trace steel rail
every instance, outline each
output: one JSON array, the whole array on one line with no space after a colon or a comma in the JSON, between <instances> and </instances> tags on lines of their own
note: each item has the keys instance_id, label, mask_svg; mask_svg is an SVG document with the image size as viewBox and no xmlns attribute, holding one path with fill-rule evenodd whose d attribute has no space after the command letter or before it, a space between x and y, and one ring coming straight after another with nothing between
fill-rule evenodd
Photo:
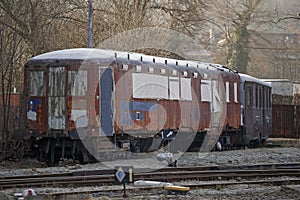
<instances>
[{"instance_id":1,"label":"steel rail","mask_svg":"<svg viewBox=\"0 0 300 200\"><path fill-rule=\"evenodd\" d=\"M270 168L272 169L252 169L208 170L199 170L191 168L189 171L185 171L178 168L170 168L169 167L170 171L159 171L143 173L135 173L135 180L145 180L166 181L173 182L171 181L188 180L202 180L200 181L209 180L228 180L233 179L238 177L247 179L251 178L264 177L278 177L283 176L296 177L300 177L300 167L295 168L279 169ZM114 173L110 174L97 175L63 176L31 177L27 178L19 177L12 179L4 179L0 180L0 188L3 189L9 188L30 187L49 187L53 186L57 187L62 186L75 186L112 185L114 181Z\"/></svg>"}]
</instances>

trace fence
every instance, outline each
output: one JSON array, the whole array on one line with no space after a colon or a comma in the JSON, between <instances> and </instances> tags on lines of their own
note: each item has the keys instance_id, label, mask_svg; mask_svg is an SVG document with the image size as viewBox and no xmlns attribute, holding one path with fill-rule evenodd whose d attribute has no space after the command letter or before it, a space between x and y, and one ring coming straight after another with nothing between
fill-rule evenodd
<instances>
[{"instance_id":1,"label":"fence","mask_svg":"<svg viewBox=\"0 0 300 200\"><path fill-rule=\"evenodd\" d=\"M269 137L275 137L294 138L300 138L300 105L273 105L272 110L272 135Z\"/></svg>"}]
</instances>

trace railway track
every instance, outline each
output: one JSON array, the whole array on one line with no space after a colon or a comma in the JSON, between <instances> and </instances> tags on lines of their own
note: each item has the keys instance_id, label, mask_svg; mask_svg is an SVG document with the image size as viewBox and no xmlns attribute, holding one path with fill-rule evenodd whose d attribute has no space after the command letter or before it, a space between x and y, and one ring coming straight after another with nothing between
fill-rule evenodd
<instances>
[{"instance_id":1,"label":"railway track","mask_svg":"<svg viewBox=\"0 0 300 200\"><path fill-rule=\"evenodd\" d=\"M232 180L237 178L242 179L253 180L257 178L276 177L281 177L283 176L300 178L300 163L290 163L288 164L268 164L252 165L230 166L225 167L215 166L188 167L178 168L164 168L156 170L147 168L135 169L135 180L162 181L166 182L187 181L191 180L200 181L225 180ZM41 188L43 187L47 188L52 187L72 187L95 186L109 186L114 184L114 169L106 169L104 170L82 171L70 172L58 174L46 174L27 176L20 176L0 177L0 189L17 188L32 188L37 187Z\"/></svg>"},{"instance_id":2,"label":"railway track","mask_svg":"<svg viewBox=\"0 0 300 200\"><path fill-rule=\"evenodd\" d=\"M228 186L241 185L263 185L268 186L268 185L272 186L295 185L300 184L300 178L294 178L288 179L281 180L271 179L273 180L253 180L251 181L247 180L243 181L216 181L203 183L199 182L195 184L181 184L181 186L188 187L192 190L203 189L220 189ZM107 196L111 197L112 196L121 197L123 193L121 185L120 187L96 189L88 189L81 191L70 191L56 192L42 193L41 195L46 197L53 198L58 199L56 198L62 199L69 195L75 195L90 194L93 196ZM163 194L165 191L163 186L127 186L125 190L133 195L140 195L144 196L155 195Z\"/></svg>"}]
</instances>

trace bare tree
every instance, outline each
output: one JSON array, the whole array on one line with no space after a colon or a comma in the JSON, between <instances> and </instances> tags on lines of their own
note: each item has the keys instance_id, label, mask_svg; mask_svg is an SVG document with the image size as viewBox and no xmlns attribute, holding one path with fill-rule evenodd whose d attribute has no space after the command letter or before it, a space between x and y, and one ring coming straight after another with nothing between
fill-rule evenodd
<instances>
[{"instance_id":1,"label":"bare tree","mask_svg":"<svg viewBox=\"0 0 300 200\"><path fill-rule=\"evenodd\" d=\"M248 28L252 25L265 23L265 16L268 14L264 12L260 6L261 0L248 0L238 1L226 0L224 1L215 1L211 6L211 10L208 11L215 13L214 18L208 19L210 23L217 27L217 29L223 33L224 38L223 44L226 49L222 63L238 71L245 73L247 72L247 67L250 60L249 53L249 49L251 36L255 31Z\"/></svg>"},{"instance_id":2,"label":"bare tree","mask_svg":"<svg viewBox=\"0 0 300 200\"><path fill-rule=\"evenodd\" d=\"M198 31L201 26L203 26L203 22L205 21L205 17L204 12L208 7L208 3L204 0L186 0L180 1L170 0L163 3L157 3L153 6L150 8L159 9L165 12L169 17L169 22L168 24L171 29L180 31L189 34L189 35L194 37L195 35Z\"/></svg>"},{"instance_id":3,"label":"bare tree","mask_svg":"<svg viewBox=\"0 0 300 200\"><path fill-rule=\"evenodd\" d=\"M23 147L19 141L15 140L14 136L14 132L19 128L21 124L20 122L21 118L20 114L19 95L13 94L18 86L22 81L20 81L20 68L21 64L22 56L25 50L25 45L21 44L22 40L20 36L16 33L6 28L2 25L0 25L0 93L0 108L1 112L0 121L0 136L1 140L0 147L0 160L8 158L14 159L22 157Z\"/></svg>"},{"instance_id":4,"label":"bare tree","mask_svg":"<svg viewBox=\"0 0 300 200\"><path fill-rule=\"evenodd\" d=\"M164 1L150 0L107 0L100 3L95 2L94 7L94 37L96 45L101 43L101 42L118 34L137 29L146 32L149 27L153 29L157 28L157 34L161 36L166 35L161 42L168 43L168 32L159 32L159 28L163 28L180 32L185 34L193 38L198 38L198 30L203 22L204 20L203 11L206 7L205 6L204 0L177 1L169 0ZM158 50L152 49L135 49L135 50L153 55L168 56L172 57L175 56L163 51ZM153 35L148 35L145 39L151 37L156 38L155 32ZM119 47L116 45L115 49L123 50L124 46ZM124 42L128 38L123 38Z\"/></svg>"},{"instance_id":5,"label":"bare tree","mask_svg":"<svg viewBox=\"0 0 300 200\"><path fill-rule=\"evenodd\" d=\"M86 20L82 19L81 15L86 16L85 10L87 6L85 1L76 0L76 1L68 0L70 1L55 0L51 1L47 0L0 0L0 8L5 17L0 19L0 24L1 24L18 34L27 44L31 51L32 56L40 53L54 49L58 47L64 46L68 47L68 36L66 33L75 27L86 27ZM72 28L70 28L70 24L73 24ZM76 30L74 33L78 33Z\"/></svg>"}]
</instances>

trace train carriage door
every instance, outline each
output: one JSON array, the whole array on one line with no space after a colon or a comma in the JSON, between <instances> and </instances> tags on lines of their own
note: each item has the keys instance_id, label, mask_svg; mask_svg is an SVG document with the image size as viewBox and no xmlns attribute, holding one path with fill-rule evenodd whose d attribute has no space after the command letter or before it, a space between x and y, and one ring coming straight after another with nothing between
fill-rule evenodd
<instances>
[{"instance_id":1,"label":"train carriage door","mask_svg":"<svg viewBox=\"0 0 300 200\"><path fill-rule=\"evenodd\" d=\"M113 123L114 125L114 120L113 116L114 112L113 92L114 88L113 81L113 70L110 68L104 68L100 67L100 77L99 81L100 95L100 129L99 131L100 135L105 136L113 136L114 130Z\"/></svg>"},{"instance_id":2,"label":"train carriage door","mask_svg":"<svg viewBox=\"0 0 300 200\"><path fill-rule=\"evenodd\" d=\"M65 67L50 67L49 72L48 93L49 91L48 98L48 128L54 130L65 130L66 128L66 102L65 98L66 94L66 72Z\"/></svg>"}]
</instances>

